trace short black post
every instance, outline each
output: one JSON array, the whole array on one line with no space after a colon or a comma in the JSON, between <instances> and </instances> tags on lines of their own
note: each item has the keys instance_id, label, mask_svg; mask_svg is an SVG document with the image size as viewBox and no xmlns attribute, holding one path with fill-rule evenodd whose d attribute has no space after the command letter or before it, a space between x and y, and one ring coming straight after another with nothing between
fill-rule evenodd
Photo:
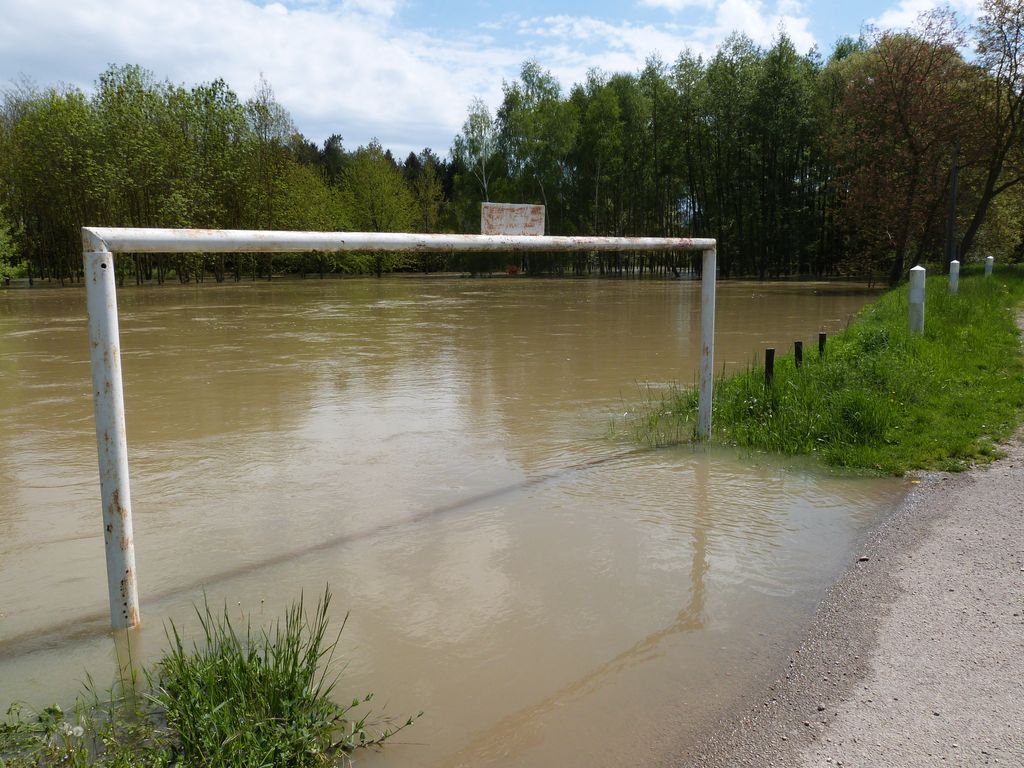
<instances>
[{"instance_id":1,"label":"short black post","mask_svg":"<svg viewBox=\"0 0 1024 768\"><path fill-rule=\"evenodd\" d=\"M768 388L772 385L774 377L774 370L775 348L767 348L765 351L765 383Z\"/></svg>"},{"instance_id":2,"label":"short black post","mask_svg":"<svg viewBox=\"0 0 1024 768\"><path fill-rule=\"evenodd\" d=\"M803 356L803 341L794 341L795 365L797 369L802 368Z\"/></svg>"},{"instance_id":3,"label":"short black post","mask_svg":"<svg viewBox=\"0 0 1024 768\"><path fill-rule=\"evenodd\" d=\"M818 344L819 358L824 357L827 337L827 333L821 331L818 335Z\"/></svg>"}]
</instances>

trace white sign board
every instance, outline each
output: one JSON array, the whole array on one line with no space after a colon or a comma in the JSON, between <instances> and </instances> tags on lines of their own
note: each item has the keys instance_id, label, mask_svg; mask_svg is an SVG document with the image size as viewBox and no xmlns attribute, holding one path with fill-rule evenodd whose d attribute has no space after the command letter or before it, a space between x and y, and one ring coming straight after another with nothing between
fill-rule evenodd
<instances>
[{"instance_id":1,"label":"white sign board","mask_svg":"<svg viewBox=\"0 0 1024 768\"><path fill-rule=\"evenodd\" d=\"M504 204L483 202L481 206L481 235L516 235L543 236L545 228L545 209L543 205L520 204Z\"/></svg>"}]
</instances>

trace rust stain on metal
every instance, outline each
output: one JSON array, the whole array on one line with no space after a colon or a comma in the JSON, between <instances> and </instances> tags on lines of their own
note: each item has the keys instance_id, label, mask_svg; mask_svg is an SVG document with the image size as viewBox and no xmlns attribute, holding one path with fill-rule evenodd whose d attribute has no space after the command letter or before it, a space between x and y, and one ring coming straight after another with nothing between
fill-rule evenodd
<instances>
[{"instance_id":1,"label":"rust stain on metal","mask_svg":"<svg viewBox=\"0 0 1024 768\"><path fill-rule=\"evenodd\" d=\"M544 236L545 210L543 205L513 204L481 203L481 234L488 235L511 235Z\"/></svg>"},{"instance_id":2,"label":"rust stain on metal","mask_svg":"<svg viewBox=\"0 0 1024 768\"><path fill-rule=\"evenodd\" d=\"M210 229L195 229L193 230L186 230L187 236L194 239L196 238L210 236L214 234L218 230Z\"/></svg>"},{"instance_id":3,"label":"rust stain on metal","mask_svg":"<svg viewBox=\"0 0 1024 768\"><path fill-rule=\"evenodd\" d=\"M101 246L104 257L114 252L181 253L199 250L203 252L307 252L362 251L370 252L417 251L423 252L519 250L547 251L680 250L706 250L714 247L715 241L707 238L581 237L547 237L543 236L543 224L539 206L532 206L535 216L532 231L516 228L517 235L490 234L478 235L348 232L321 232L189 229L117 228L100 227L88 229L95 242L94 252Z\"/></svg>"},{"instance_id":4,"label":"rust stain on metal","mask_svg":"<svg viewBox=\"0 0 1024 768\"><path fill-rule=\"evenodd\" d=\"M120 500L120 490L116 488L112 491L111 500L111 507L113 512L114 512L124 521L127 516L127 512Z\"/></svg>"},{"instance_id":5,"label":"rust stain on metal","mask_svg":"<svg viewBox=\"0 0 1024 768\"><path fill-rule=\"evenodd\" d=\"M135 581L132 573L132 569L128 567L120 581L120 589L122 600L122 613L126 621L128 627L135 627L139 622L139 616L138 609L130 593Z\"/></svg>"}]
</instances>

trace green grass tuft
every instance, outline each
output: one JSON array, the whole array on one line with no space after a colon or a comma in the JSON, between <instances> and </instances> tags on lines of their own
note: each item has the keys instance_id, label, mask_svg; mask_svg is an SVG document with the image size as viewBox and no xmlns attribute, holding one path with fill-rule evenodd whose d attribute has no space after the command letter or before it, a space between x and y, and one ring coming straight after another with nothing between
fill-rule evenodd
<instances>
[{"instance_id":1,"label":"green grass tuft","mask_svg":"<svg viewBox=\"0 0 1024 768\"><path fill-rule=\"evenodd\" d=\"M172 647L155 667L145 673L146 689L139 692L136 679L123 681L103 700L89 686L70 714L53 705L34 715L18 704L8 710L6 722L0 723L0 768L32 766L210 766L286 766L300 768L337 765L355 748L379 745L416 720L412 716L399 726L370 731L366 715L354 719L352 710L372 700L372 693L341 706L331 698L338 678L329 672L341 631L331 640L328 636L330 593L327 589L312 615L307 615L301 597L270 632L247 625L243 635L235 629L226 611L216 616L207 603L197 612L204 638L187 649L178 628L171 624L167 635Z\"/></svg>"},{"instance_id":2,"label":"green grass tuft","mask_svg":"<svg viewBox=\"0 0 1024 768\"><path fill-rule=\"evenodd\" d=\"M907 286L890 291L863 310L846 331L830 339L824 360L815 351L805 354L803 368L796 369L793 357L776 358L774 385L765 387L763 368L755 368L715 383L713 439L747 448L790 454L815 454L828 464L896 475L915 469L961 470L972 464L990 461L999 454L998 444L1010 437L1021 421L1024 398L1024 374L1016 314L1024 296L1024 274L1016 267L1000 268L992 278L962 277L958 296L949 296L946 276L929 277L926 288L926 319L924 336L910 334L907 327ZM693 438L698 400L695 390L675 391L658 403L650 405L634 425L635 439L655 446Z\"/></svg>"}]
</instances>

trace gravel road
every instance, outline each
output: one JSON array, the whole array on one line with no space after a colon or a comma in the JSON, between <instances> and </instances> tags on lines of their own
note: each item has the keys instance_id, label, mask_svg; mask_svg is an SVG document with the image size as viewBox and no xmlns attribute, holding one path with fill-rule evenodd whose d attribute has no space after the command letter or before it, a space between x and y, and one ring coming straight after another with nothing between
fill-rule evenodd
<instances>
[{"instance_id":1,"label":"gravel road","mask_svg":"<svg viewBox=\"0 0 1024 768\"><path fill-rule=\"evenodd\" d=\"M812 630L776 681L752 701L752 709L720 724L696 749L672 761L672 765L714 768L729 766L878 767L1024 765L1024 436L1022 432L1006 449L1007 456L990 466L959 474L925 475L897 511L871 533L819 610Z\"/></svg>"}]
</instances>

